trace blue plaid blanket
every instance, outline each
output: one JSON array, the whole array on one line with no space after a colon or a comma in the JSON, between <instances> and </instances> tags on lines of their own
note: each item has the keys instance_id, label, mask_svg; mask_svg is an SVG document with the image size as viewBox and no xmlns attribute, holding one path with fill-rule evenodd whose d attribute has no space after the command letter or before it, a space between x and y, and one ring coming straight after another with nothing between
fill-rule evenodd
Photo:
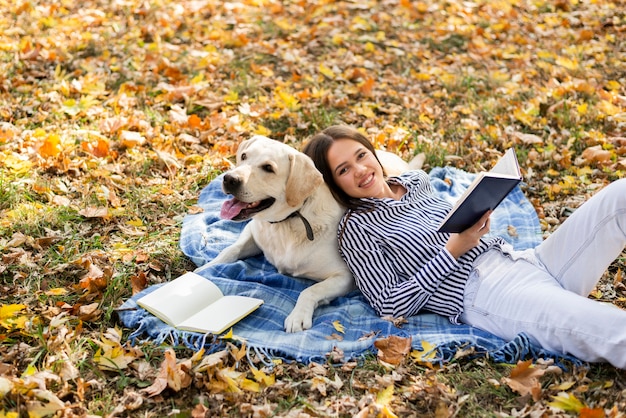
<instances>
[{"instance_id":1,"label":"blue plaid blanket","mask_svg":"<svg viewBox=\"0 0 626 418\"><path fill-rule=\"evenodd\" d=\"M514 363L526 358L554 358L558 362L561 357L532 345L523 333L511 341L505 341L493 335L467 325L453 325L445 317L427 313L408 318L408 322L397 326L392 322L378 317L357 290L315 310L313 327L303 332L285 333L282 323L294 306L300 292L314 282L309 280L281 275L263 256L252 257L235 263L211 266L203 266L237 238L245 224L222 220L219 215L221 204L227 197L221 190L221 175L202 190L197 204L204 209L202 213L186 215L183 221L179 247L199 267L195 271L215 283L226 294L242 294L263 299L265 303L253 313L235 325L232 330L235 337L245 340L250 354L257 356L270 365L273 359L293 360L304 363L326 361L331 351L346 361L360 358L369 353L375 353L374 341L393 335L412 338L413 348L422 351L424 347L435 347L433 362L449 362L459 350L472 350L475 355L487 356L498 362ZM126 301L119 309L119 318L126 327L133 329L130 340L146 339L158 343L183 344L192 349L206 348L209 352L224 348L224 340L214 335L177 331L137 306L136 300L157 287L157 284L144 290ZM491 231L500 235L517 249L524 249L536 246L542 239L539 223L535 210L518 186L492 214ZM475 176L457 169L446 167L433 169L429 175L436 192L452 202L459 197ZM337 330L335 324L343 325L343 332Z\"/></svg>"}]
</instances>

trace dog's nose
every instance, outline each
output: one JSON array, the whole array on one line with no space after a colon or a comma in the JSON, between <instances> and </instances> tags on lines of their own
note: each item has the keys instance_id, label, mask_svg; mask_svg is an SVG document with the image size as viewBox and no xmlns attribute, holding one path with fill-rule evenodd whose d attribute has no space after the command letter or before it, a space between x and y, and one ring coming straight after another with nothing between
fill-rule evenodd
<instances>
[{"instance_id":1,"label":"dog's nose","mask_svg":"<svg viewBox=\"0 0 626 418\"><path fill-rule=\"evenodd\" d=\"M240 186L242 182L240 177L230 174L225 174L224 176L223 183L223 187L226 192L231 193L237 190Z\"/></svg>"}]
</instances>

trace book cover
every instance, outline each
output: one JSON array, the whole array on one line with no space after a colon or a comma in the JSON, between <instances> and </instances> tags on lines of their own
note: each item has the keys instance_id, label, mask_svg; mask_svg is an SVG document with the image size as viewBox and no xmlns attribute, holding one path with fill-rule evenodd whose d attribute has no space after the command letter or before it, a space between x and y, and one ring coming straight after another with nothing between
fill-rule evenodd
<instances>
[{"instance_id":1,"label":"book cover","mask_svg":"<svg viewBox=\"0 0 626 418\"><path fill-rule=\"evenodd\" d=\"M495 209L504 199L522 180L520 170L514 150L510 148L490 171L479 173L472 183L456 203L448 215L441 223L438 230L440 232L456 233L461 232L475 224L486 211Z\"/></svg>"},{"instance_id":2,"label":"book cover","mask_svg":"<svg viewBox=\"0 0 626 418\"><path fill-rule=\"evenodd\" d=\"M168 324L180 330L195 332L219 334L255 310L263 303L262 299L236 295L223 295L220 289L211 281L193 272L188 272L137 300L137 304Z\"/></svg>"}]
</instances>

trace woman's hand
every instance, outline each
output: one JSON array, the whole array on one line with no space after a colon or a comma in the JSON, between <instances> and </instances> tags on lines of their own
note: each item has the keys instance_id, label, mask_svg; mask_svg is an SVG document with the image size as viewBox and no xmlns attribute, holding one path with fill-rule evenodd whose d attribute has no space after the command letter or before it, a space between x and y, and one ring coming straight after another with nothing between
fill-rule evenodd
<instances>
[{"instance_id":1,"label":"woman's hand","mask_svg":"<svg viewBox=\"0 0 626 418\"><path fill-rule=\"evenodd\" d=\"M465 253L479 244L481 237L489 232L490 226L490 216L493 211L487 211L480 219L477 223L460 233L451 234L451 235L446 244L446 248L455 259L457 259Z\"/></svg>"}]
</instances>

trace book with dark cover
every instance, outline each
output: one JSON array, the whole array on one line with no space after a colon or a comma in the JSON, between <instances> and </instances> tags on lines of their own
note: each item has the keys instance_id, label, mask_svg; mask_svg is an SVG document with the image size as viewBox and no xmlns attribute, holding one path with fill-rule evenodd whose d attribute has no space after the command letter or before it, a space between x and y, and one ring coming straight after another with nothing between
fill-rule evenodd
<instances>
[{"instance_id":1,"label":"book with dark cover","mask_svg":"<svg viewBox=\"0 0 626 418\"><path fill-rule=\"evenodd\" d=\"M522 179L515 151L511 148L503 155L491 171L479 173L464 193L455 204L450 212L440 225L438 232L459 233L475 224L487 211L495 209L514 188L520 183Z\"/></svg>"}]
</instances>

